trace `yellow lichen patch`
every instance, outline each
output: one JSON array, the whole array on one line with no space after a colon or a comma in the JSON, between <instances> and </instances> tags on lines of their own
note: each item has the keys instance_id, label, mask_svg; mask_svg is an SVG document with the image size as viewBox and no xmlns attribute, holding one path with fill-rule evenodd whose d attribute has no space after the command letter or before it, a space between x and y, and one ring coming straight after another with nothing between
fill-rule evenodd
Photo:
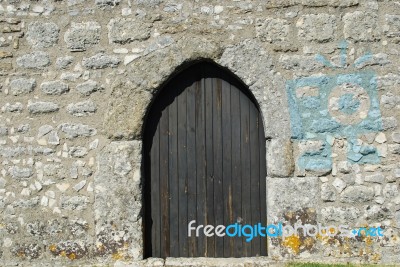
<instances>
[{"instance_id":1,"label":"yellow lichen patch","mask_svg":"<svg viewBox=\"0 0 400 267\"><path fill-rule=\"evenodd\" d=\"M373 242L371 236L370 238L369 236L365 238L364 241L366 244L367 245L371 246Z\"/></svg>"},{"instance_id":2,"label":"yellow lichen patch","mask_svg":"<svg viewBox=\"0 0 400 267\"><path fill-rule=\"evenodd\" d=\"M342 252L347 254L351 254L352 250L351 246L350 245L346 239L346 242L342 244L344 245L341 246L342 250Z\"/></svg>"},{"instance_id":3,"label":"yellow lichen patch","mask_svg":"<svg viewBox=\"0 0 400 267\"><path fill-rule=\"evenodd\" d=\"M330 235L331 234L336 234L336 229L334 228L329 228Z\"/></svg>"},{"instance_id":4,"label":"yellow lichen patch","mask_svg":"<svg viewBox=\"0 0 400 267\"><path fill-rule=\"evenodd\" d=\"M17 254L18 257L25 257L25 253L21 251L20 250Z\"/></svg>"},{"instance_id":5,"label":"yellow lichen patch","mask_svg":"<svg viewBox=\"0 0 400 267\"><path fill-rule=\"evenodd\" d=\"M115 260L121 260L125 257L120 253L118 252L112 254L112 259Z\"/></svg>"},{"instance_id":6,"label":"yellow lichen patch","mask_svg":"<svg viewBox=\"0 0 400 267\"><path fill-rule=\"evenodd\" d=\"M76 255L73 253L72 253L68 255L68 257L71 261L72 260L76 259Z\"/></svg>"},{"instance_id":7,"label":"yellow lichen patch","mask_svg":"<svg viewBox=\"0 0 400 267\"><path fill-rule=\"evenodd\" d=\"M371 257L371 261L376 262L377 262L381 260L381 255L377 253L373 254Z\"/></svg>"},{"instance_id":8,"label":"yellow lichen patch","mask_svg":"<svg viewBox=\"0 0 400 267\"><path fill-rule=\"evenodd\" d=\"M299 254L300 250L301 242L300 237L296 235L291 235L293 236L287 237L284 239L282 244L286 247L290 248L293 252L295 255Z\"/></svg>"},{"instance_id":9,"label":"yellow lichen patch","mask_svg":"<svg viewBox=\"0 0 400 267\"><path fill-rule=\"evenodd\" d=\"M60 256L66 257L66 252L65 251L61 251L60 254Z\"/></svg>"},{"instance_id":10,"label":"yellow lichen patch","mask_svg":"<svg viewBox=\"0 0 400 267\"><path fill-rule=\"evenodd\" d=\"M53 252L57 251L56 250L56 245L53 244L49 246L49 250Z\"/></svg>"}]
</instances>

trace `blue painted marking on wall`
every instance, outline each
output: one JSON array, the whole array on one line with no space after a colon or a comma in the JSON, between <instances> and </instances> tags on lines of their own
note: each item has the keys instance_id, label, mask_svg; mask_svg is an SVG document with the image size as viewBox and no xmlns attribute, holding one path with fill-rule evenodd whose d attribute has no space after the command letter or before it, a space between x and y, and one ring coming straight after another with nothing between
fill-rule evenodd
<instances>
[{"instance_id":1,"label":"blue painted marking on wall","mask_svg":"<svg viewBox=\"0 0 400 267\"><path fill-rule=\"evenodd\" d=\"M359 100L355 98L355 95L351 93L347 93L347 94L342 95L339 100L339 110L349 115L353 114L358 110L360 106L360 102Z\"/></svg>"},{"instance_id":2,"label":"blue painted marking on wall","mask_svg":"<svg viewBox=\"0 0 400 267\"><path fill-rule=\"evenodd\" d=\"M359 145L357 140L362 134L382 131L382 122L377 91L377 83L376 74L372 71L358 71L329 76L306 77L288 81L286 85L290 112L292 139L299 141L304 140L320 140L324 142L323 149L313 153L305 153L299 157L298 162L299 167L306 170L315 170L330 169L332 164L330 145L325 141L328 135L347 138L348 142L348 160L352 163L367 164L376 164L381 161L376 147ZM339 87L349 85L354 86L365 92L369 99L368 108L356 123L345 123L333 115L330 111L332 102L338 103L336 111L344 120L348 116L355 116L361 112L362 105L356 92L347 92L340 94L337 98L332 98L331 93ZM347 43L342 41L341 46L340 66L336 66L321 55L316 55L316 60L322 62L325 66L337 69L346 69ZM356 67L371 59L372 55L368 54L359 58L352 66ZM297 90L303 90L300 95ZM310 93L303 93L309 89Z\"/></svg>"}]
</instances>

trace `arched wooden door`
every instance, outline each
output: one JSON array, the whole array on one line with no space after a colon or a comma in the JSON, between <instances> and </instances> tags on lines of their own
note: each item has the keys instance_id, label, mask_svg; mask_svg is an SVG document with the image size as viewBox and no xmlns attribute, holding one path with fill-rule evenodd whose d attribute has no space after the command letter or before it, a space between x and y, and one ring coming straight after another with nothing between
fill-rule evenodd
<instances>
[{"instance_id":1,"label":"arched wooden door","mask_svg":"<svg viewBox=\"0 0 400 267\"><path fill-rule=\"evenodd\" d=\"M165 86L157 97L148 115L144 134L145 192L145 257L245 257L266 255L266 238L256 237L249 243L242 237L205 237L203 233L198 237L188 237L188 222L195 220L194 226L203 225L227 225L238 222L253 225L259 223L266 224L266 180L265 137L260 113L252 97L240 82L224 70L211 63L198 63L179 74Z\"/></svg>"}]
</instances>

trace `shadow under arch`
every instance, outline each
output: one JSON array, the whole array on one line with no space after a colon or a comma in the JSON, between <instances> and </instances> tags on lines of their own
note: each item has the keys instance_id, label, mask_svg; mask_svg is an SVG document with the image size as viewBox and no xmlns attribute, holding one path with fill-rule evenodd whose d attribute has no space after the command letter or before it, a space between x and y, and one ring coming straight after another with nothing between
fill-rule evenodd
<instances>
[{"instance_id":1,"label":"shadow under arch","mask_svg":"<svg viewBox=\"0 0 400 267\"><path fill-rule=\"evenodd\" d=\"M151 159L150 152L153 145L153 139L157 131L157 128L162 116L163 111L167 108L188 88L192 85L194 81L199 81L206 78L213 78L223 80L238 89L242 94L246 96L255 107L259 113L258 120L259 125L262 134L263 146L260 156L260 162L264 161L263 167L265 170L265 138L263 121L259 105L251 91L248 88L237 76L227 69L217 64L210 60L205 59L191 62L178 67L174 73L161 85L150 103L145 116L142 133L143 147L143 195L143 210L144 220L143 224L144 258L153 257L160 257L160 255L155 255L152 246L152 228L154 224L152 220L152 209L151 200L153 191L150 178L152 169L150 165ZM159 206L158 211L162 212Z\"/></svg>"}]
</instances>

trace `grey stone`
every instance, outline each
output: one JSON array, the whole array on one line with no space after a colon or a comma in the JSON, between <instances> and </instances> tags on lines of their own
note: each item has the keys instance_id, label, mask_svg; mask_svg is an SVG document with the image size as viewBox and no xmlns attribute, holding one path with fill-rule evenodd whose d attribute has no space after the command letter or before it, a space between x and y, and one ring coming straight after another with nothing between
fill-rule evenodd
<instances>
[{"instance_id":1,"label":"grey stone","mask_svg":"<svg viewBox=\"0 0 400 267\"><path fill-rule=\"evenodd\" d=\"M68 48L72 51L85 51L89 47L99 43L100 39L101 28L100 24L96 22L91 21L84 23L72 23L71 28L67 30L64 36L64 39L66 43Z\"/></svg>"},{"instance_id":2,"label":"grey stone","mask_svg":"<svg viewBox=\"0 0 400 267\"><path fill-rule=\"evenodd\" d=\"M82 73L80 72L65 72L61 74L60 79L66 81L73 81L73 82L75 81L82 76Z\"/></svg>"},{"instance_id":3,"label":"grey stone","mask_svg":"<svg viewBox=\"0 0 400 267\"><path fill-rule=\"evenodd\" d=\"M2 125L0 125L0 136L4 136L8 135L8 128L6 126Z\"/></svg>"},{"instance_id":4,"label":"grey stone","mask_svg":"<svg viewBox=\"0 0 400 267\"><path fill-rule=\"evenodd\" d=\"M339 178L335 178L334 182L332 184L336 189L339 192L337 193L341 193L347 186L347 183L341 179Z\"/></svg>"},{"instance_id":5,"label":"grey stone","mask_svg":"<svg viewBox=\"0 0 400 267\"><path fill-rule=\"evenodd\" d=\"M255 98L260 104L260 109L265 121L263 121L265 125L264 128L266 137L275 138L290 138L291 134L290 127L290 120L287 96L285 89L285 80L280 74L273 71L272 57L264 48L261 43L256 40L246 39L238 44L227 47L223 52L222 56L216 62L229 69L235 74L249 87ZM204 45L200 39L198 46ZM268 105L265 103L274 103L274 105ZM278 120L280 124L273 123ZM272 88L280 88L278 91ZM208 50L210 45L205 46ZM197 54L195 58L199 58ZM189 54L189 51L184 52ZM272 86L265 86L267 84Z\"/></svg>"},{"instance_id":6,"label":"grey stone","mask_svg":"<svg viewBox=\"0 0 400 267\"><path fill-rule=\"evenodd\" d=\"M88 96L95 92L102 89L101 88L97 83L98 82L91 80L89 80L85 82L77 85L76 88L77 91L81 94L85 96Z\"/></svg>"},{"instance_id":7,"label":"grey stone","mask_svg":"<svg viewBox=\"0 0 400 267\"><path fill-rule=\"evenodd\" d=\"M57 58L56 63L56 67L59 69L65 69L73 62L74 58L73 56L64 56L66 57L61 57Z\"/></svg>"},{"instance_id":8,"label":"grey stone","mask_svg":"<svg viewBox=\"0 0 400 267\"><path fill-rule=\"evenodd\" d=\"M368 187L363 185L357 185L353 186L349 186L341 193L341 197L340 201L344 203L361 203L372 200L374 196L374 190L372 187Z\"/></svg>"},{"instance_id":9,"label":"grey stone","mask_svg":"<svg viewBox=\"0 0 400 267\"><path fill-rule=\"evenodd\" d=\"M28 69L42 69L45 67L50 65L50 59L49 55L45 52L41 51L36 51L31 53L18 57L16 61L16 64L20 67Z\"/></svg>"},{"instance_id":10,"label":"grey stone","mask_svg":"<svg viewBox=\"0 0 400 267\"><path fill-rule=\"evenodd\" d=\"M387 14L385 15L386 25L384 25L384 32L386 36L392 38L396 37L399 38L400 36L400 15L393 15Z\"/></svg>"},{"instance_id":11,"label":"grey stone","mask_svg":"<svg viewBox=\"0 0 400 267\"><path fill-rule=\"evenodd\" d=\"M258 38L260 38L261 41L273 43L276 42L286 41L290 31L290 25L287 20L276 18L268 18L264 20L261 19L257 20L256 29L256 34Z\"/></svg>"},{"instance_id":12,"label":"grey stone","mask_svg":"<svg viewBox=\"0 0 400 267\"><path fill-rule=\"evenodd\" d=\"M400 178L400 167L399 169L395 169L394 172L395 179L396 178Z\"/></svg>"},{"instance_id":13,"label":"grey stone","mask_svg":"<svg viewBox=\"0 0 400 267\"><path fill-rule=\"evenodd\" d=\"M4 188L7 183L7 181L3 178L0 177L0 188Z\"/></svg>"},{"instance_id":14,"label":"grey stone","mask_svg":"<svg viewBox=\"0 0 400 267\"><path fill-rule=\"evenodd\" d=\"M113 7L119 4L121 0L95 0L95 4L101 8L109 7Z\"/></svg>"},{"instance_id":15,"label":"grey stone","mask_svg":"<svg viewBox=\"0 0 400 267\"><path fill-rule=\"evenodd\" d=\"M373 206L368 206L365 208L365 212L364 217L369 221L374 221L374 222L378 221L382 221L394 216L392 216L390 215L390 211L387 207L375 205L371 205Z\"/></svg>"},{"instance_id":16,"label":"grey stone","mask_svg":"<svg viewBox=\"0 0 400 267\"><path fill-rule=\"evenodd\" d=\"M389 183L388 185L387 183L383 189L383 194L385 197L390 199L393 198L397 197L399 193L398 188L399 186L395 183Z\"/></svg>"},{"instance_id":17,"label":"grey stone","mask_svg":"<svg viewBox=\"0 0 400 267\"><path fill-rule=\"evenodd\" d=\"M18 133L22 133L23 134L29 132L30 128L30 125L28 124L21 124L20 126L19 124L16 130Z\"/></svg>"},{"instance_id":18,"label":"grey stone","mask_svg":"<svg viewBox=\"0 0 400 267\"><path fill-rule=\"evenodd\" d=\"M320 194L319 179L316 177L294 178L267 178L267 194L269 211L268 209L269 216L280 216L281 211L294 211L305 208L313 208L317 207L320 200ZM292 197L296 195L296 198Z\"/></svg>"},{"instance_id":19,"label":"grey stone","mask_svg":"<svg viewBox=\"0 0 400 267\"><path fill-rule=\"evenodd\" d=\"M355 6L359 4L359 0L339 0L341 1L333 0L301 0L297 1L299 2L305 6L314 7L321 7L325 6L338 7L346 7Z\"/></svg>"},{"instance_id":20,"label":"grey stone","mask_svg":"<svg viewBox=\"0 0 400 267\"><path fill-rule=\"evenodd\" d=\"M351 169L351 166L349 162L347 161L340 161L339 163L338 161L338 165L337 168L340 173L346 174L350 173Z\"/></svg>"},{"instance_id":21,"label":"grey stone","mask_svg":"<svg viewBox=\"0 0 400 267\"><path fill-rule=\"evenodd\" d=\"M126 238L134 238L135 242L129 244L130 250L129 255L137 257L141 257L142 245L142 214L142 204L140 170L142 149L140 141L127 141L125 142L113 142L105 147L99 154L97 158L98 163L98 167L94 177L94 182L99 190L94 202L95 218L97 222L95 231L98 238L104 236L104 229L112 228L109 222L113 220L114 229L121 231L126 228ZM135 171L131 171L126 175L120 175L116 174L115 163L117 159L121 162L125 162L124 166L129 163ZM119 181L116 183L110 183L110 181ZM119 205L121 200L125 205Z\"/></svg>"},{"instance_id":22,"label":"grey stone","mask_svg":"<svg viewBox=\"0 0 400 267\"><path fill-rule=\"evenodd\" d=\"M50 22L45 23L43 22L35 21L28 24L27 37L27 41L31 44L33 48L45 48L53 46L58 42L59 34L59 29L56 23Z\"/></svg>"},{"instance_id":23,"label":"grey stone","mask_svg":"<svg viewBox=\"0 0 400 267\"><path fill-rule=\"evenodd\" d=\"M54 128L50 125L44 125L40 127L39 126L38 133L37 137L40 138L46 135L51 132Z\"/></svg>"},{"instance_id":24,"label":"grey stone","mask_svg":"<svg viewBox=\"0 0 400 267\"><path fill-rule=\"evenodd\" d=\"M267 166L268 176L273 177L289 177L293 174L294 170L294 164L292 144L290 140L272 139L269 143L267 150Z\"/></svg>"},{"instance_id":25,"label":"grey stone","mask_svg":"<svg viewBox=\"0 0 400 267\"><path fill-rule=\"evenodd\" d=\"M77 179L78 177L78 167L74 165L70 168L70 177L74 179Z\"/></svg>"},{"instance_id":26,"label":"grey stone","mask_svg":"<svg viewBox=\"0 0 400 267\"><path fill-rule=\"evenodd\" d=\"M109 31L108 36L110 43L117 43L124 44L129 43L135 41L147 40L150 36L150 32L151 24L145 23L140 20L134 20L130 18L116 18L109 21L108 26Z\"/></svg>"},{"instance_id":27,"label":"grey stone","mask_svg":"<svg viewBox=\"0 0 400 267\"><path fill-rule=\"evenodd\" d=\"M392 138L393 142L398 143L400 144L400 132L393 132L392 134Z\"/></svg>"},{"instance_id":28,"label":"grey stone","mask_svg":"<svg viewBox=\"0 0 400 267\"><path fill-rule=\"evenodd\" d=\"M365 67L372 66L383 66L388 64L392 62L389 59L389 58L388 54L383 53L380 53L372 55L372 58L367 61L363 60L359 61L356 60L354 64L355 64L356 68L361 69Z\"/></svg>"},{"instance_id":29,"label":"grey stone","mask_svg":"<svg viewBox=\"0 0 400 267\"><path fill-rule=\"evenodd\" d=\"M321 209L321 213L322 221L325 222L331 222L348 223L352 223L352 224L359 218L360 214L361 213L359 209L355 207L338 207L330 206Z\"/></svg>"},{"instance_id":30,"label":"grey stone","mask_svg":"<svg viewBox=\"0 0 400 267\"><path fill-rule=\"evenodd\" d=\"M23 109L23 104L19 102L12 104L8 103L3 106L1 110L4 112L21 112Z\"/></svg>"},{"instance_id":31,"label":"grey stone","mask_svg":"<svg viewBox=\"0 0 400 267\"><path fill-rule=\"evenodd\" d=\"M385 182L385 176L381 173L376 173L372 175L365 176L365 179L363 179L367 182L377 183L382 184Z\"/></svg>"},{"instance_id":32,"label":"grey stone","mask_svg":"<svg viewBox=\"0 0 400 267\"><path fill-rule=\"evenodd\" d=\"M48 136L48 144L53 145L58 145L60 144L60 140L58 136L58 133L55 131L51 131Z\"/></svg>"},{"instance_id":33,"label":"grey stone","mask_svg":"<svg viewBox=\"0 0 400 267\"><path fill-rule=\"evenodd\" d=\"M51 102L33 102L29 101L27 107L28 111L32 114L37 114L50 113L55 112L59 110L59 105L55 103Z\"/></svg>"},{"instance_id":34,"label":"grey stone","mask_svg":"<svg viewBox=\"0 0 400 267\"><path fill-rule=\"evenodd\" d=\"M389 92L384 95L382 95L381 100L381 105L385 106L384 107L389 109L394 108L400 103L400 98L396 96L390 92Z\"/></svg>"},{"instance_id":35,"label":"grey stone","mask_svg":"<svg viewBox=\"0 0 400 267\"><path fill-rule=\"evenodd\" d=\"M89 137L94 135L98 132L94 129L87 125L81 124L64 123L59 126L61 130L61 131L65 133L67 138L72 139L70 138L83 137Z\"/></svg>"},{"instance_id":36,"label":"grey stone","mask_svg":"<svg viewBox=\"0 0 400 267\"><path fill-rule=\"evenodd\" d=\"M99 53L91 57L87 58L84 57L82 61L82 65L86 68L91 69L101 69L109 67L116 67L121 61L121 60L114 56L107 55L103 53Z\"/></svg>"},{"instance_id":37,"label":"grey stone","mask_svg":"<svg viewBox=\"0 0 400 267\"><path fill-rule=\"evenodd\" d=\"M48 95L60 95L68 92L69 90L69 85L59 80L57 80L55 81L44 82L41 84L41 88L42 92Z\"/></svg>"},{"instance_id":38,"label":"grey stone","mask_svg":"<svg viewBox=\"0 0 400 267\"><path fill-rule=\"evenodd\" d=\"M88 154L88 150L84 147L72 147L69 149L69 153L71 157L82 158Z\"/></svg>"},{"instance_id":39,"label":"grey stone","mask_svg":"<svg viewBox=\"0 0 400 267\"><path fill-rule=\"evenodd\" d=\"M8 147L0 147L0 154L2 157L9 158L17 157L25 154L27 150L25 147L17 146L19 147L12 147L14 148ZM0 130L2 129L0 126ZM1 133L0 135L1 137Z\"/></svg>"},{"instance_id":40,"label":"grey stone","mask_svg":"<svg viewBox=\"0 0 400 267\"><path fill-rule=\"evenodd\" d=\"M370 12L356 11L352 13L347 13L343 16L344 28L344 35L346 39L357 41L374 41L380 39L380 32L378 22L378 17L376 13Z\"/></svg>"},{"instance_id":41,"label":"grey stone","mask_svg":"<svg viewBox=\"0 0 400 267\"><path fill-rule=\"evenodd\" d=\"M162 0L135 0L135 2L139 5L143 5L147 6L152 7L156 6L162 3L164 1Z\"/></svg>"},{"instance_id":42,"label":"grey stone","mask_svg":"<svg viewBox=\"0 0 400 267\"><path fill-rule=\"evenodd\" d=\"M96 112L97 109L96 106L93 101L89 100L81 102L79 102L74 104L70 104L67 106L67 110L71 115L79 117L86 116L90 115Z\"/></svg>"},{"instance_id":43,"label":"grey stone","mask_svg":"<svg viewBox=\"0 0 400 267\"><path fill-rule=\"evenodd\" d=\"M336 31L336 17L333 15L321 13L322 14L312 14L303 16L297 21L296 25L299 29L298 34L299 37L308 41L326 42L333 39Z\"/></svg>"},{"instance_id":44,"label":"grey stone","mask_svg":"<svg viewBox=\"0 0 400 267\"><path fill-rule=\"evenodd\" d=\"M78 183L74 186L73 187L74 190L78 192L86 185L86 180L84 180Z\"/></svg>"},{"instance_id":45,"label":"grey stone","mask_svg":"<svg viewBox=\"0 0 400 267\"><path fill-rule=\"evenodd\" d=\"M397 120L395 117L386 117L382 118L383 129L384 131L389 130L394 130L396 129L398 125Z\"/></svg>"},{"instance_id":46,"label":"grey stone","mask_svg":"<svg viewBox=\"0 0 400 267\"><path fill-rule=\"evenodd\" d=\"M392 144L388 146L389 150L392 154L400 155L400 144Z\"/></svg>"},{"instance_id":47,"label":"grey stone","mask_svg":"<svg viewBox=\"0 0 400 267\"><path fill-rule=\"evenodd\" d=\"M63 209L80 211L86 209L88 203L90 202L87 196L61 196L60 201L62 210Z\"/></svg>"},{"instance_id":48,"label":"grey stone","mask_svg":"<svg viewBox=\"0 0 400 267\"><path fill-rule=\"evenodd\" d=\"M183 4L181 3L170 2L168 3L164 6L163 11L168 12L176 12L182 9Z\"/></svg>"},{"instance_id":49,"label":"grey stone","mask_svg":"<svg viewBox=\"0 0 400 267\"><path fill-rule=\"evenodd\" d=\"M20 78L18 79L12 80L10 83L10 93L15 96L26 94L27 94L33 91L36 85L36 83L35 79Z\"/></svg>"},{"instance_id":50,"label":"grey stone","mask_svg":"<svg viewBox=\"0 0 400 267\"><path fill-rule=\"evenodd\" d=\"M333 188L327 183L323 183L321 187L321 199L325 202L334 202L336 199L336 194Z\"/></svg>"},{"instance_id":51,"label":"grey stone","mask_svg":"<svg viewBox=\"0 0 400 267\"><path fill-rule=\"evenodd\" d=\"M27 179L31 177L32 177L33 173L32 169L28 168L19 167L17 166L12 166L14 167L10 167L8 171L12 177L12 178L19 179Z\"/></svg>"},{"instance_id":52,"label":"grey stone","mask_svg":"<svg viewBox=\"0 0 400 267\"><path fill-rule=\"evenodd\" d=\"M314 71L322 68L323 66L321 63L316 60L314 56L289 55L284 54L280 57L279 61L281 62L283 68L289 70L311 71Z\"/></svg>"}]
</instances>

